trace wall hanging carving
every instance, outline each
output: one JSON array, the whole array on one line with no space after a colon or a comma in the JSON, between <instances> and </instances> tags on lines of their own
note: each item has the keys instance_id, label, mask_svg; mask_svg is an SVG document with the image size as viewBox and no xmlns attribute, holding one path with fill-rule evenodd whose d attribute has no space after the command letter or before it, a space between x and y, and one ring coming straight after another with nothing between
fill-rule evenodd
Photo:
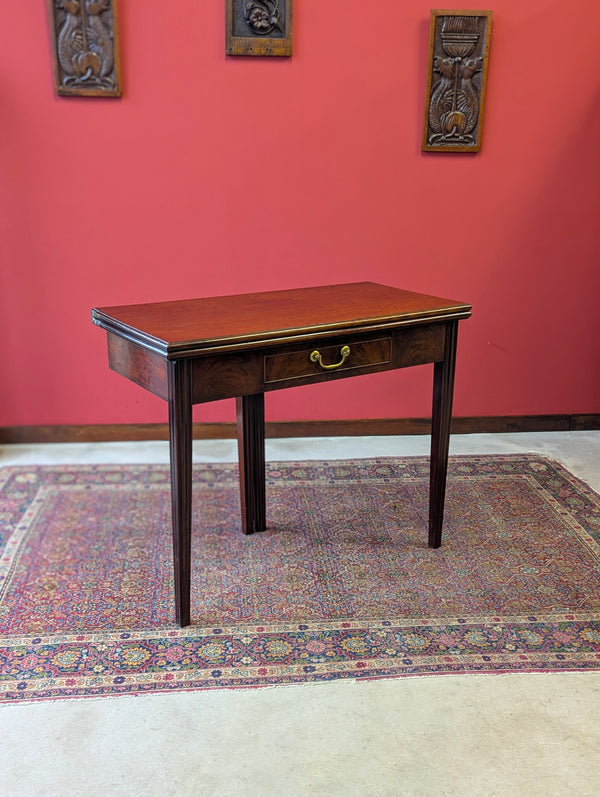
<instances>
[{"instance_id":1,"label":"wall hanging carving","mask_svg":"<svg viewBox=\"0 0 600 797\"><path fill-rule=\"evenodd\" d=\"M431 14L428 70L422 150L427 151L460 152L476 152L480 150L492 17L492 11L459 11L433 10Z\"/></svg>"},{"instance_id":2,"label":"wall hanging carving","mask_svg":"<svg viewBox=\"0 0 600 797\"><path fill-rule=\"evenodd\" d=\"M292 0L226 0L226 54L233 55L274 56L292 56Z\"/></svg>"},{"instance_id":3,"label":"wall hanging carving","mask_svg":"<svg viewBox=\"0 0 600 797\"><path fill-rule=\"evenodd\" d=\"M116 0L48 0L54 72L55 90L60 95L120 97L121 93L120 67L118 39L118 22Z\"/></svg>"}]
</instances>

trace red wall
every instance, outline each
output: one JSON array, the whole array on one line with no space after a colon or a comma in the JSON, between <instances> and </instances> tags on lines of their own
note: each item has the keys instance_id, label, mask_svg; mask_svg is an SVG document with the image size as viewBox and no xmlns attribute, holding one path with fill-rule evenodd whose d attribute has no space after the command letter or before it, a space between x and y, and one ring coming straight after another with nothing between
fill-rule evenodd
<instances>
[{"instance_id":1,"label":"red wall","mask_svg":"<svg viewBox=\"0 0 600 797\"><path fill-rule=\"evenodd\" d=\"M597 45L600 9L594 1L496 0L483 143L479 156L420 152L430 3L389 0L296 0L293 59L227 58L224 54L224 0L146 0L142 3L119 1L124 94L121 101L54 97L48 31L44 3L6 3L0 52L0 340L2 363L0 425L164 421L165 404L107 370L104 334L90 323L90 307L368 279L472 302L473 318L461 324L455 405L456 415L600 412L599 229L600 51ZM292 390L268 396L269 419L416 416L429 415L430 367ZM197 419L232 420L231 402L200 408Z\"/></svg>"}]
</instances>

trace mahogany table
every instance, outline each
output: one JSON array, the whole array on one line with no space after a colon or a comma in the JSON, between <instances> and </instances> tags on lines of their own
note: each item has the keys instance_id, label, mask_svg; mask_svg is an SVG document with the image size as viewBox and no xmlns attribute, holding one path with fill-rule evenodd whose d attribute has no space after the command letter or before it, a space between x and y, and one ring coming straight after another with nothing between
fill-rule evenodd
<instances>
[{"instance_id":1,"label":"mahogany table","mask_svg":"<svg viewBox=\"0 0 600 797\"><path fill-rule=\"evenodd\" d=\"M429 547L437 548L441 544L458 322L472 314L470 305L367 282L290 290L92 309L92 321L107 331L109 367L168 402L176 616L181 628L190 624L192 440L192 405L232 397L236 398L243 531L248 534L266 529L264 430L264 392L434 362L430 480Z\"/></svg>"}]
</instances>

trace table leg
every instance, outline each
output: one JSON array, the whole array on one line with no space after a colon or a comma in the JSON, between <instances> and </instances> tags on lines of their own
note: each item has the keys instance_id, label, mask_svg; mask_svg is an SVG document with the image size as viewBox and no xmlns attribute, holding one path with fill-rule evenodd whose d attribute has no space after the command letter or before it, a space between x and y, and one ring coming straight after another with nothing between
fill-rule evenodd
<instances>
[{"instance_id":1,"label":"table leg","mask_svg":"<svg viewBox=\"0 0 600 797\"><path fill-rule=\"evenodd\" d=\"M429 546L433 548L439 548L441 544L446 482L452 408L457 338L458 322L449 322L447 326L444 361L434 363L434 375L430 475Z\"/></svg>"},{"instance_id":2,"label":"table leg","mask_svg":"<svg viewBox=\"0 0 600 797\"><path fill-rule=\"evenodd\" d=\"M250 395L236 398L238 450L240 479L240 490L242 517L242 527L245 534L266 530L265 462L264 403L264 393Z\"/></svg>"},{"instance_id":3,"label":"table leg","mask_svg":"<svg viewBox=\"0 0 600 797\"><path fill-rule=\"evenodd\" d=\"M181 628L190 625L191 536L192 466L192 399L190 362L186 360L168 362L170 466L172 506L173 549L176 620Z\"/></svg>"}]
</instances>

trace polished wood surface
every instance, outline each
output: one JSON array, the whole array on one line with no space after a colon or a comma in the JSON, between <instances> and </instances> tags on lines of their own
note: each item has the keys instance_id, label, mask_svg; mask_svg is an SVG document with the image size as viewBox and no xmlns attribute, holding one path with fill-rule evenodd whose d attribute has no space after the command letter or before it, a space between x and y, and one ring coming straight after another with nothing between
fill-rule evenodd
<instances>
[{"instance_id":1,"label":"polished wood surface","mask_svg":"<svg viewBox=\"0 0 600 797\"><path fill-rule=\"evenodd\" d=\"M168 364L168 399L170 442L170 459L172 506L174 585L176 616L177 622L182 628L190 624L191 539L192 477L192 416L190 362L186 360Z\"/></svg>"},{"instance_id":2,"label":"polished wood surface","mask_svg":"<svg viewBox=\"0 0 600 797\"><path fill-rule=\"evenodd\" d=\"M320 333L324 338L332 335L422 323L435 319L469 317L471 308L467 304L402 290L369 282L364 282L270 292L123 306L96 308L91 313L94 322L170 359L207 353L212 349L249 348L255 345L264 346L266 342L295 341Z\"/></svg>"},{"instance_id":3,"label":"polished wood surface","mask_svg":"<svg viewBox=\"0 0 600 797\"><path fill-rule=\"evenodd\" d=\"M288 351L284 353L279 353L265 357L265 383L283 382L323 375L323 367L310 357L315 347L303 348L297 351ZM362 341L353 341L346 360L330 374L336 375L353 369L386 364L391 362L391 337ZM342 345L338 344L334 346L328 345L317 350L325 362L332 366L339 360Z\"/></svg>"},{"instance_id":4,"label":"polished wood surface","mask_svg":"<svg viewBox=\"0 0 600 797\"><path fill-rule=\"evenodd\" d=\"M450 431L458 326L458 321L447 326L444 356L443 360L434 363L434 377L432 411L431 444L429 532L428 543L430 547L439 548L441 543Z\"/></svg>"},{"instance_id":5,"label":"polished wood surface","mask_svg":"<svg viewBox=\"0 0 600 797\"><path fill-rule=\"evenodd\" d=\"M266 530L265 446L264 419L264 393L259 393L254 395L240 397L236 399L238 458L240 465L240 493L242 516L242 528L245 534Z\"/></svg>"},{"instance_id":6,"label":"polished wood surface","mask_svg":"<svg viewBox=\"0 0 600 797\"><path fill-rule=\"evenodd\" d=\"M436 548L441 544L458 322L470 315L470 305L371 283L359 283L234 296L96 309L92 311L93 322L107 331L110 368L168 401L171 472L176 618L181 627L190 624L192 421L192 405L230 397L236 397L242 528L247 535L266 529L264 392L434 362L429 531L429 546Z\"/></svg>"}]
</instances>

